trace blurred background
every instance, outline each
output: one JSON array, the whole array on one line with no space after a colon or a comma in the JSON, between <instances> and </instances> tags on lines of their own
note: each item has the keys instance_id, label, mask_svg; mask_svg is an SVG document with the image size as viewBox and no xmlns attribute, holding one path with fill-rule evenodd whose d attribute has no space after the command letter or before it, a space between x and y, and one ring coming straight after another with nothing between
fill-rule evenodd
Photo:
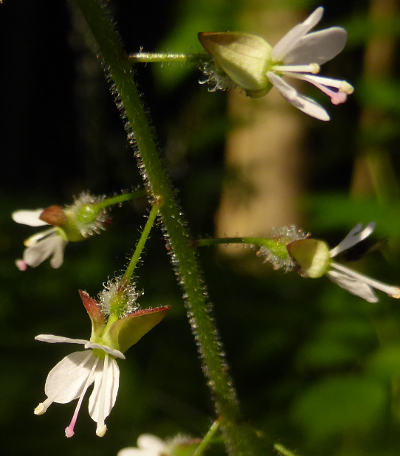
<instances>
[{"instance_id":1,"label":"blurred background","mask_svg":"<svg viewBox=\"0 0 400 456\"><path fill-rule=\"evenodd\" d=\"M138 238L148 209L142 200L112 210L113 223L105 233L86 242L67 245L64 266L54 271L47 262L22 274L13 263L22 254L23 240L34 232L28 227L14 224L9 215L15 210L69 204L82 190L109 195L141 186L141 179L102 70L87 42L85 29L71 2L5 0L0 9L1 74L0 143L2 154L0 250L0 320L2 352L0 418L2 454L114 455L123 446L134 445L139 434L149 432L164 438L180 433L195 436L204 434L215 417L182 302L159 227L154 229L138 273L137 287L145 292L140 301L143 307L172 305L170 315L128 352L127 360L120 363L121 379L119 398L107 422L110 431L101 440L95 436L95 425L82 407L74 439L66 440L63 433L76 404L53 405L43 417L33 416L33 408L44 399L44 382L50 368L71 351L72 346L42 344L32 339L40 332L87 339L91 327L76 290L84 289L95 297L107 279L122 271ZM350 35L344 52L323 67L322 74L350 81L357 89L345 105L336 107L315 90L302 84L301 91L325 105L333 119L328 124L307 117L282 101L274 89L264 99L249 99L237 89L229 93L210 93L197 81L204 78L198 68L176 64L137 65L135 75L163 157L194 238L212 236L267 236L272 227L295 223L333 246L357 223L378 222L371 240L344 259L354 268L389 283L399 283L400 249L399 151L400 129L399 37L400 31L399 3L395 0L326 0L324 17L317 29L342 24ZM302 279L294 273L275 272L249 249L203 249L199 254L220 333L246 418L273 442L280 442L304 456L398 456L400 447L400 304L381 294L379 303L369 304L325 280ZM304 0L172 0L168 2L140 2L115 0L109 2L127 51L199 52L198 31L240 30L261 35L272 43L321 4ZM216 443L211 454L224 454L222 445Z\"/></svg>"}]
</instances>

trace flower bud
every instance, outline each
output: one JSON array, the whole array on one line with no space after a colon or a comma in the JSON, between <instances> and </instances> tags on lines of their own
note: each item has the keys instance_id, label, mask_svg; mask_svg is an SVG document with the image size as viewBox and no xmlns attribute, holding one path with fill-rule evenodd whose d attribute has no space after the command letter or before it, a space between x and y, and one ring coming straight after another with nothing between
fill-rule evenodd
<instances>
[{"instance_id":1,"label":"flower bud","mask_svg":"<svg viewBox=\"0 0 400 456\"><path fill-rule=\"evenodd\" d=\"M198 36L201 43L206 50L214 59L217 65L224 70L234 83L246 91L249 96L258 97L265 95L272 86L267 76L268 66L271 60L271 55L272 47L262 38L252 34L233 32L201 32Z\"/></svg>"},{"instance_id":2,"label":"flower bud","mask_svg":"<svg viewBox=\"0 0 400 456\"><path fill-rule=\"evenodd\" d=\"M313 278L317 278L323 276L327 272L331 262L330 251L328 245L323 241L315 239L303 239L294 241L288 244L287 247L289 254L300 269L300 273L306 277Z\"/></svg>"}]
</instances>

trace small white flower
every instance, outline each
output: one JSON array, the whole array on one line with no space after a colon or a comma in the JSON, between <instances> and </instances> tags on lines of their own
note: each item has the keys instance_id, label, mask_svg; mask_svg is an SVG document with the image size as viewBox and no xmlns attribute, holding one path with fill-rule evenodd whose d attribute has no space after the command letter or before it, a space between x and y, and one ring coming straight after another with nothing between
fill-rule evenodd
<instances>
[{"instance_id":1,"label":"small white flower","mask_svg":"<svg viewBox=\"0 0 400 456\"><path fill-rule=\"evenodd\" d=\"M323 14L323 8L319 7L303 22L294 27L273 47L271 56L273 64L269 68L267 75L270 81L287 101L300 110L313 117L325 121L329 120L329 116L325 109L313 100L298 93L296 89L283 80L281 76L296 78L311 83L331 98L331 102L336 105L345 102L349 94L353 93L354 89L348 82L331 78L316 76L320 69L320 65L332 59L343 50L348 35L342 27L333 27L310 33L308 32L317 25Z\"/></svg>"},{"instance_id":2,"label":"small white flower","mask_svg":"<svg viewBox=\"0 0 400 456\"><path fill-rule=\"evenodd\" d=\"M94 383L94 387L89 399L89 416L97 423L96 434L101 438L106 432L107 428L104 421L110 413L116 401L119 384L119 368L115 358L125 359L125 357L121 352L104 345L93 343L87 340L69 338L43 334L35 337L36 340L52 343L60 342L82 344L87 350L74 352L62 359L48 374L45 385L46 400L38 405L33 412L37 415L44 414L49 406L54 402L64 404L78 398L77 405L70 423L65 430L66 437L73 437L74 429L83 399L89 387Z\"/></svg>"},{"instance_id":3,"label":"small white flower","mask_svg":"<svg viewBox=\"0 0 400 456\"><path fill-rule=\"evenodd\" d=\"M400 288L397 286L391 286L371 278L333 261L331 261L327 276L334 282L341 287L347 290L351 293L361 297L370 303L379 301L373 289L379 290L394 298L400 298ZM351 230L348 234L337 246L330 250L330 257L334 258L340 253L352 247L367 238L375 230L375 223L370 223L363 230L361 224L359 224Z\"/></svg>"},{"instance_id":4,"label":"small white flower","mask_svg":"<svg viewBox=\"0 0 400 456\"><path fill-rule=\"evenodd\" d=\"M207 51L212 55L217 66L237 85L246 91L249 96L258 97L265 95L273 85L289 103L308 115L324 121L329 120L329 116L325 109L313 100L301 94L282 77L289 77L309 82L330 97L332 103L336 105L345 102L349 94L353 93L354 89L348 82L327 77L317 76L320 70L320 65L332 59L343 50L347 39L347 32L342 27L332 27L315 32L310 32L319 22L323 14L323 8L319 7L303 22L293 27L273 48L266 40L256 35L238 32L208 32L199 34L199 40ZM207 79L201 83L214 83L213 91L226 86L218 70L212 78L207 66Z\"/></svg>"},{"instance_id":5,"label":"small white flower","mask_svg":"<svg viewBox=\"0 0 400 456\"><path fill-rule=\"evenodd\" d=\"M353 294L361 297L369 302L377 302L378 298L375 294L374 289L379 290L394 298L400 298L400 287L389 285L366 276L336 262L332 260L342 252L352 247L367 238L375 230L375 223L369 223L364 229L360 223L351 230L345 238L331 250L325 241L311 238L296 240L288 244L287 247L289 254L298 266L300 275L311 278L317 278L327 275L329 279L348 291Z\"/></svg>"},{"instance_id":6,"label":"small white flower","mask_svg":"<svg viewBox=\"0 0 400 456\"><path fill-rule=\"evenodd\" d=\"M53 268L58 268L63 264L64 251L67 241L61 228L57 227L53 227L33 235L24 241L25 248L22 260L18 259L16 262L17 267L22 271L26 269L27 266L36 267L50 257L50 263ZM35 227L49 225L49 224L39 218L44 209L39 209L35 210L20 210L12 213L12 218L15 222Z\"/></svg>"},{"instance_id":7,"label":"small white flower","mask_svg":"<svg viewBox=\"0 0 400 456\"><path fill-rule=\"evenodd\" d=\"M170 445L169 445L158 437L154 435L150 434L143 434L138 437L137 442L137 448L131 447L124 448L120 450L117 454L117 456L168 456L170 453Z\"/></svg>"}]
</instances>

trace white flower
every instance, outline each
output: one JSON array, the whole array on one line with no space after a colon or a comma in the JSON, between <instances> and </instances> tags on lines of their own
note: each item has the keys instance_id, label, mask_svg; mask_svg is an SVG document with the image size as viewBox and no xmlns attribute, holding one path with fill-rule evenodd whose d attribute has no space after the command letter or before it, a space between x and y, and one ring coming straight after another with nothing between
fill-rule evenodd
<instances>
[{"instance_id":1,"label":"white flower","mask_svg":"<svg viewBox=\"0 0 400 456\"><path fill-rule=\"evenodd\" d=\"M131 447L124 448L120 450L117 454L117 456L168 456L170 453L170 445L162 440L158 437L154 435L150 434L143 434L138 437L137 442L137 448Z\"/></svg>"},{"instance_id":2,"label":"white flower","mask_svg":"<svg viewBox=\"0 0 400 456\"><path fill-rule=\"evenodd\" d=\"M327 276L334 282L351 293L361 297L369 302L375 302L379 301L373 290L376 289L381 291L394 298L400 298L400 288L397 286L391 286L359 273L338 263L331 261ZM361 224L359 224L351 230L348 234L337 246L330 250L330 257L333 258L343 251L348 249L365 239L372 233L375 228L375 223L370 223L363 230Z\"/></svg>"},{"instance_id":3,"label":"white flower","mask_svg":"<svg viewBox=\"0 0 400 456\"><path fill-rule=\"evenodd\" d=\"M199 34L199 40L204 47L213 57L216 64L233 82L246 91L249 96L258 97L265 95L273 84L288 102L310 116L325 121L329 120L329 116L325 109L313 100L301 94L282 77L290 77L311 83L331 98L332 103L336 105L345 102L349 94L353 93L354 89L348 82L316 75L320 70L320 65L332 59L341 52L345 45L347 38L347 32L342 27L332 27L319 31L309 33L319 22L323 14L323 8L319 7L303 22L293 27L273 48L266 40L256 35L238 32L208 32ZM201 82L213 84L213 90L226 87L223 78L218 71L213 75L206 64L206 80Z\"/></svg>"},{"instance_id":4,"label":"white flower","mask_svg":"<svg viewBox=\"0 0 400 456\"><path fill-rule=\"evenodd\" d=\"M89 387L94 383L94 387L89 399L89 416L97 423L96 434L101 438L106 432L107 428L104 421L110 413L115 403L119 385L119 368L115 358L126 358L121 352L107 346L80 339L72 339L64 337L44 334L36 336L36 340L52 343L60 342L82 344L87 350L74 352L62 359L48 374L45 385L46 400L38 405L33 412L38 416L46 412L47 408L54 402L63 404L78 399L76 408L70 423L65 430L66 437L72 437L74 433L74 428L83 399Z\"/></svg>"},{"instance_id":5,"label":"white flower","mask_svg":"<svg viewBox=\"0 0 400 456\"><path fill-rule=\"evenodd\" d=\"M332 59L341 52L344 47L347 37L346 31L340 27L332 27L320 31L309 33L311 29L315 27L323 15L323 8L319 7L303 22L294 27L273 47L271 56L273 64L269 68L267 75L270 81L279 91L283 97L298 109L313 117L325 121L329 120L329 116L325 109L313 100L298 93L296 89L282 79L281 75L298 79L311 83L331 98L331 102L336 105L345 102L348 95L354 91L353 87L345 81L318 76L320 65Z\"/></svg>"},{"instance_id":6,"label":"white flower","mask_svg":"<svg viewBox=\"0 0 400 456\"><path fill-rule=\"evenodd\" d=\"M375 223L369 223L364 229L360 223L351 230L345 238L334 248L330 249L326 242L317 239L309 238L296 240L288 244L287 247L289 254L299 269L299 274L305 277L316 278L326 275L330 279L338 285L351 293L361 297L369 302L377 302L378 298L375 294L374 289L379 290L394 298L400 299L400 287L389 285L366 276L332 260L339 254L367 238L375 230Z\"/></svg>"},{"instance_id":7,"label":"white flower","mask_svg":"<svg viewBox=\"0 0 400 456\"><path fill-rule=\"evenodd\" d=\"M21 271L26 270L26 266L36 267L50 257L50 263L53 268L58 268L63 264L64 251L67 241L63 235L62 229L58 227L53 227L44 231L34 234L24 241L25 248L23 255L23 259L15 261L17 266ZM49 224L39 218L43 211L43 209L35 210L20 210L12 213L12 218L15 222L35 227L49 225Z\"/></svg>"}]
</instances>

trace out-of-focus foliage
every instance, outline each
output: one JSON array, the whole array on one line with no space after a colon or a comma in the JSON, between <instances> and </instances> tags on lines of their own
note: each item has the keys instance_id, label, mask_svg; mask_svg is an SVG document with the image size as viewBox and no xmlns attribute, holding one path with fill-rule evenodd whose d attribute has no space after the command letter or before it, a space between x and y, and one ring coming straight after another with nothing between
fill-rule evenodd
<instances>
[{"instance_id":1,"label":"out-of-focus foliage","mask_svg":"<svg viewBox=\"0 0 400 456\"><path fill-rule=\"evenodd\" d=\"M183 306L159 227L155 227L138 272L138 288L145 291L140 301L143 307L173 305L169 317L129 351L121 364L120 394L108 422L109 431L102 440L94 436L95 424L82 412L73 439L65 440L64 429L72 416L74 405L53 405L43 417L33 416L33 409L44 397L44 382L49 369L71 350L68 346L35 343L32 337L43 332L81 338L89 337L90 325L76 290L85 289L94 297L109 276L123 268L144 223L145 202L129 203L113 211L113 223L104 234L88 241L67 246L65 264L57 271L45 264L21 274L13 264L23 250L22 240L31 234L27 227L13 224L10 217L12 210L67 203L82 190L108 194L140 185L140 177L124 134L122 122L109 94L101 68L84 42L84 32L77 16L65 2L20 0L0 5L0 38L2 43L1 102L0 106L2 166L0 227L0 318L2 357L0 426L4 435L0 447L3 455L43 454L100 456L115 455L120 448L135 444L138 435L147 431L164 438L180 432L198 437L208 429L213 410ZM261 262L244 269L245 258L233 260L212 249L199 252L221 335L246 417L268 439L281 442L304 456L397 456L400 443L400 303L381 295L378 304L367 303L323 279L302 279L295 274L276 272ZM400 283L399 127L400 123L399 58L395 55L391 73L385 80L375 80L363 75L364 44L375 36L390 35L399 49L399 14L382 24L369 17L368 1L327 1L323 26L348 24L349 48L329 65L329 72L355 83L356 93L344 106L331 108L332 122L324 124L308 119L304 167L307 191L298 197L304 213L304 229L334 245L357 223L378 222L375 236L364 250L347 259L365 273L391 283ZM227 115L226 94L210 94L196 83L201 76L197 69L170 65L138 66L135 73L166 163L195 238L213 235L214 217L225 175L224 152L225 135L235 124ZM110 1L128 51L157 50L196 52L201 49L196 40L197 32L233 28L247 1L181 0L159 3ZM384 192L372 185L366 194L351 193L355 163L371 145L386 164ZM365 109L379 109L379 119L371 128L361 124ZM305 17L316 2L284 2ZM210 454L223 454L220 443Z\"/></svg>"}]
</instances>

